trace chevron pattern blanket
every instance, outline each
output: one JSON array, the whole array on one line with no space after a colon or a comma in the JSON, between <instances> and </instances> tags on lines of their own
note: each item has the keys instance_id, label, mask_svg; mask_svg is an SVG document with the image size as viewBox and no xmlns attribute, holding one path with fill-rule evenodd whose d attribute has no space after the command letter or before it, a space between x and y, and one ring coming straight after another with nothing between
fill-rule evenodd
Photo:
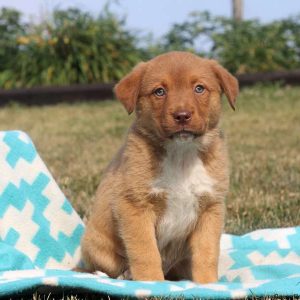
<instances>
[{"instance_id":1,"label":"chevron pattern blanket","mask_svg":"<svg viewBox=\"0 0 300 300\"><path fill-rule=\"evenodd\" d=\"M18 131L0 132L0 288L0 296L7 296L19 293L23 294L42 287L49 287L53 290L63 287L69 291L83 289L93 292L98 292L112 296L123 296L142 297L155 296L195 298L241 298L254 295L259 296L286 295L300 297L300 227L258 230L242 236L238 236L223 234L222 239L218 283L201 285L189 281L171 282L140 282L111 279L102 273L92 274L80 273L69 271L80 263L80 241L84 228L84 224L59 188L38 154L31 140L25 133Z\"/></svg>"}]
</instances>

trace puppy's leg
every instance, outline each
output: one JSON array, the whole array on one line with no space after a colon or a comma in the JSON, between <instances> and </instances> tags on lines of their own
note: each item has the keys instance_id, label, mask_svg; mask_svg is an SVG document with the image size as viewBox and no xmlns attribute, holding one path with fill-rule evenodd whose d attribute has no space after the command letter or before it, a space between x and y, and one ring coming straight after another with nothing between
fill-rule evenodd
<instances>
[{"instance_id":1,"label":"puppy's leg","mask_svg":"<svg viewBox=\"0 0 300 300\"><path fill-rule=\"evenodd\" d=\"M224 204L219 202L210 205L203 212L200 217L196 227L189 240L191 252L191 270L192 280L199 283L210 283L218 281L218 264L220 243L220 239L223 228L224 216Z\"/></svg>"},{"instance_id":2,"label":"puppy's leg","mask_svg":"<svg viewBox=\"0 0 300 300\"><path fill-rule=\"evenodd\" d=\"M131 275L133 280L156 281L160 281L164 280L164 275L162 269L161 257L157 245L155 233L155 225L154 227L155 218L153 213L147 209L137 208L127 201L124 201L118 205L118 216L119 230L125 246L126 251Z\"/></svg>"},{"instance_id":3,"label":"puppy's leg","mask_svg":"<svg viewBox=\"0 0 300 300\"><path fill-rule=\"evenodd\" d=\"M110 239L104 235L100 234L92 229L86 233L82 241L82 254L86 270L92 272L97 271L101 271L105 273L109 276L113 278L117 278L120 274L124 272L126 268L126 262L124 258L117 253L119 247Z\"/></svg>"}]
</instances>

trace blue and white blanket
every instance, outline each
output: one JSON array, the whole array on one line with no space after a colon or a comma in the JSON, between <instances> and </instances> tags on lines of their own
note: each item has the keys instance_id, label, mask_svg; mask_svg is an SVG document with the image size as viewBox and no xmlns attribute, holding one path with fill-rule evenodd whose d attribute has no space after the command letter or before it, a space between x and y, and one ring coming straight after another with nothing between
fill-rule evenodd
<instances>
[{"instance_id":1,"label":"blue and white blanket","mask_svg":"<svg viewBox=\"0 0 300 300\"><path fill-rule=\"evenodd\" d=\"M36 290L41 287L50 286L52 290L60 287L71 290L83 289L113 296L164 296L194 298L242 298L246 296L281 295L300 295L300 227L258 230L242 236L226 235L222 236L219 272L219 282L214 284L199 285L189 281L171 282L140 282L110 279L104 273L90 274L73 272L69 270L80 263L80 241L84 228L84 224L59 188L38 154L31 140L25 133L18 131L0 132L0 296L4 296Z\"/></svg>"}]
</instances>

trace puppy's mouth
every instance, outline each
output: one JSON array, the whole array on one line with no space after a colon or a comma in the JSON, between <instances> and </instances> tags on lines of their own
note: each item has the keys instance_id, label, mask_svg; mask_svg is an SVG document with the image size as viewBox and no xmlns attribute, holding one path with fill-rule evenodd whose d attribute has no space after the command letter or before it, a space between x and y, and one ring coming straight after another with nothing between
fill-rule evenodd
<instances>
[{"instance_id":1,"label":"puppy's mouth","mask_svg":"<svg viewBox=\"0 0 300 300\"><path fill-rule=\"evenodd\" d=\"M200 134L192 131L186 130L181 130L179 131L178 131L169 135L169 138L174 140L175 139L183 141L189 141L194 139L200 136Z\"/></svg>"}]
</instances>

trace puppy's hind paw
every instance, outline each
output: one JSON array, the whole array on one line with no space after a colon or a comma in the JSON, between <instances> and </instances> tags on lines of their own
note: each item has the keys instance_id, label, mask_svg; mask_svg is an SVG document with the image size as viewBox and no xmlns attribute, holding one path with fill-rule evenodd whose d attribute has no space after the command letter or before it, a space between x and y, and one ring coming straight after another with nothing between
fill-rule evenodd
<instances>
[{"instance_id":1,"label":"puppy's hind paw","mask_svg":"<svg viewBox=\"0 0 300 300\"><path fill-rule=\"evenodd\" d=\"M129 269L127 269L127 270L122 273L122 274L117 277L117 279L122 280L132 280L132 277Z\"/></svg>"}]
</instances>

